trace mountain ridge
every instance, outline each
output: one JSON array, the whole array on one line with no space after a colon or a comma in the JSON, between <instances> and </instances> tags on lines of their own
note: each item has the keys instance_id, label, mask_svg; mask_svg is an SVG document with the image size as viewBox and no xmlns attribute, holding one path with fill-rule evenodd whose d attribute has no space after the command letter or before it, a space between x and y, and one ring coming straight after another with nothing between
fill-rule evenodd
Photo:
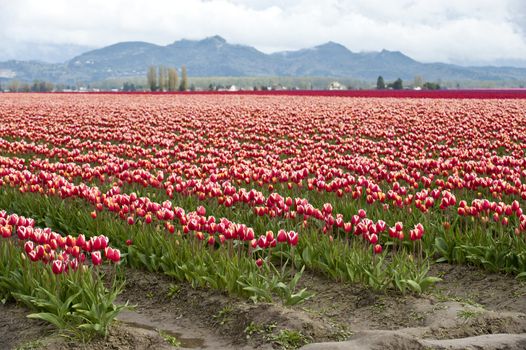
<instances>
[{"instance_id":1,"label":"mountain ridge","mask_svg":"<svg viewBox=\"0 0 526 350\"><path fill-rule=\"evenodd\" d=\"M331 41L309 48L271 53L264 53L251 46L230 43L218 34L199 40L181 39L164 46L141 41L133 41L121 42L82 53L62 63L53 63L13 60L0 62L0 78L31 81L36 79L62 83L103 81L107 79L145 76L149 65L162 65L170 67L179 67L186 64L189 76L229 76L236 77L255 76L326 77L345 77L367 81L374 81L380 74L388 81L399 77L405 80L412 80L416 76L422 76L428 81L526 81L526 68L485 66L481 67L473 67L442 63L425 63L419 62L399 51L384 50L369 52L354 52L341 44Z\"/></svg>"}]
</instances>

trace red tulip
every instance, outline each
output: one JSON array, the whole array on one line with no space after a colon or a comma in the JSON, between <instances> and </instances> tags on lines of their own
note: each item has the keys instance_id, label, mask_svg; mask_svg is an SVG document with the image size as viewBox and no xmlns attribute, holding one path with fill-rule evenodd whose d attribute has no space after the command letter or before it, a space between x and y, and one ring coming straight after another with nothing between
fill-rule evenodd
<instances>
[{"instance_id":1,"label":"red tulip","mask_svg":"<svg viewBox=\"0 0 526 350\"><path fill-rule=\"evenodd\" d=\"M30 258L31 261L35 262L39 260L41 258L37 255L39 254L34 250L32 251L31 251L27 253Z\"/></svg>"},{"instance_id":2,"label":"red tulip","mask_svg":"<svg viewBox=\"0 0 526 350\"><path fill-rule=\"evenodd\" d=\"M0 233L3 238L7 238L11 237L12 233L12 229L10 225L6 226L0 227Z\"/></svg>"},{"instance_id":3,"label":"red tulip","mask_svg":"<svg viewBox=\"0 0 526 350\"><path fill-rule=\"evenodd\" d=\"M197 207L196 213L200 216L205 216L206 214L206 209L202 206L198 206L200 207Z\"/></svg>"},{"instance_id":4,"label":"red tulip","mask_svg":"<svg viewBox=\"0 0 526 350\"><path fill-rule=\"evenodd\" d=\"M24 226L20 226L18 227L17 228L17 235L20 240L25 240L27 239L29 235L28 228Z\"/></svg>"},{"instance_id":5,"label":"red tulip","mask_svg":"<svg viewBox=\"0 0 526 350\"><path fill-rule=\"evenodd\" d=\"M121 254L119 249L114 249L113 252L111 259L114 263L118 263L119 262L121 258Z\"/></svg>"},{"instance_id":6,"label":"red tulip","mask_svg":"<svg viewBox=\"0 0 526 350\"><path fill-rule=\"evenodd\" d=\"M82 234L81 234L77 237L76 241L76 245L77 245L82 248L84 247L86 243L85 236Z\"/></svg>"},{"instance_id":7,"label":"red tulip","mask_svg":"<svg viewBox=\"0 0 526 350\"><path fill-rule=\"evenodd\" d=\"M150 214L146 214L145 217L145 222L146 224L150 224L152 221L152 216Z\"/></svg>"},{"instance_id":8,"label":"red tulip","mask_svg":"<svg viewBox=\"0 0 526 350\"><path fill-rule=\"evenodd\" d=\"M281 229L278 232L277 237L277 241L280 243L287 242L287 234L285 230Z\"/></svg>"},{"instance_id":9,"label":"red tulip","mask_svg":"<svg viewBox=\"0 0 526 350\"><path fill-rule=\"evenodd\" d=\"M97 266L98 265L102 264L102 257L100 251L96 251L91 253L91 258L93 265Z\"/></svg>"},{"instance_id":10,"label":"red tulip","mask_svg":"<svg viewBox=\"0 0 526 350\"><path fill-rule=\"evenodd\" d=\"M289 232L288 233L288 241L289 245L294 246L296 246L298 243L299 237L298 233L294 232L295 231L291 231Z\"/></svg>"},{"instance_id":11,"label":"red tulip","mask_svg":"<svg viewBox=\"0 0 526 350\"><path fill-rule=\"evenodd\" d=\"M34 243L31 241L27 241L24 245L24 249L26 253L29 253L33 251L34 249Z\"/></svg>"},{"instance_id":12,"label":"red tulip","mask_svg":"<svg viewBox=\"0 0 526 350\"><path fill-rule=\"evenodd\" d=\"M64 270L64 266L65 268L63 261L59 260L54 260L52 264L52 272L55 274L61 274Z\"/></svg>"}]
</instances>

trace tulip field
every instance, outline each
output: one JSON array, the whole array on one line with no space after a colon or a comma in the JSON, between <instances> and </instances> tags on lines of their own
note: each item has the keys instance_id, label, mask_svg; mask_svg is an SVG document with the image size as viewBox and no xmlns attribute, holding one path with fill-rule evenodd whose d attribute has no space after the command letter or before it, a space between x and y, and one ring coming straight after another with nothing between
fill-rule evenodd
<instances>
[{"instance_id":1,"label":"tulip field","mask_svg":"<svg viewBox=\"0 0 526 350\"><path fill-rule=\"evenodd\" d=\"M126 306L115 301L125 286L124 269L139 269L145 274L162 274L194 288L211 289L248 300L294 306L317 296L302 284L304 274L315 274L340 284L357 284L374 291L391 291L401 295L426 293L441 281L429 271L431 266L442 263L472 265L482 270L508 274L520 280L526 277L526 99L428 98L357 98L326 96L220 95L32 94L0 94L0 298L23 304L31 310L30 317L47 321L62 331L83 340L106 335L113 320Z\"/></svg>"}]
</instances>

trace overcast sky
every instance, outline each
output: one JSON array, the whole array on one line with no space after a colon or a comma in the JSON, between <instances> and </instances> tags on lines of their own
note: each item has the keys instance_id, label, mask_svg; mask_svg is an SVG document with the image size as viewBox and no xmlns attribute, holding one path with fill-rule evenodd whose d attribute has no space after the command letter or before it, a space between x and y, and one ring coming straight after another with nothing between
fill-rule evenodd
<instances>
[{"instance_id":1,"label":"overcast sky","mask_svg":"<svg viewBox=\"0 0 526 350\"><path fill-rule=\"evenodd\" d=\"M74 0L0 0L0 59L13 58L27 59L29 55L44 55L41 50L62 50L66 56L86 47L99 47L121 41L140 40L164 45L183 38L198 39L217 34L222 36L230 42L251 45L265 52L271 52L309 47L329 41L339 42L353 51L398 50L418 60L429 62L439 61L466 64L490 63L526 59L526 0L292 0L288 1L266 0ZM33 43L38 43L40 47L31 51Z\"/></svg>"}]
</instances>

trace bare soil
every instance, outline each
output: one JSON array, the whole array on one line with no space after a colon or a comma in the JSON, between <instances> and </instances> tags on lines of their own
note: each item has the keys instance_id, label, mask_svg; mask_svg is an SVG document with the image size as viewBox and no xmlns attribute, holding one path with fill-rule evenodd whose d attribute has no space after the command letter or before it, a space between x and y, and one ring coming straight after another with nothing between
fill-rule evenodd
<instances>
[{"instance_id":1,"label":"bare soil","mask_svg":"<svg viewBox=\"0 0 526 350\"><path fill-rule=\"evenodd\" d=\"M122 313L106 339L100 339L85 346L57 337L50 326L26 318L28 311L14 305L0 305L0 349L136 349L169 349L175 346L184 349L262 349L296 347L309 343L304 349L526 349L526 283L519 282L511 276L488 273L474 267L442 264L432 266L431 274L443 278L433 291L420 296L404 295L394 292L375 292L359 286L334 282L314 274L304 274L301 285L316 293L315 297L298 306L287 308L277 304L257 303L231 297L215 291L191 288L188 284L177 284L166 276L129 269L126 273L127 287L120 300L129 301L135 308ZM300 341L290 344L278 336L283 329L301 333Z\"/></svg>"}]
</instances>

